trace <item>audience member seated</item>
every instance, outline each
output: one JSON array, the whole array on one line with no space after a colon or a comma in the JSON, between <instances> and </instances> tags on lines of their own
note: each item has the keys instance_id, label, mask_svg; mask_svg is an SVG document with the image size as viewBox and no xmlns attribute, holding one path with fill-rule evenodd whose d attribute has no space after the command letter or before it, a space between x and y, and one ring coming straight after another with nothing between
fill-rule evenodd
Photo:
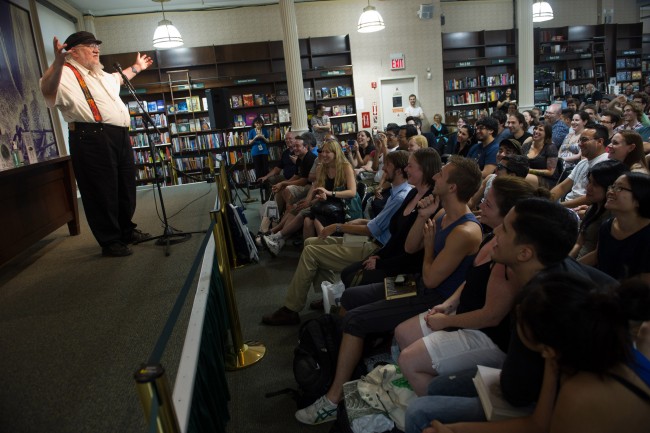
<instances>
[{"instance_id":1,"label":"audience member seated","mask_svg":"<svg viewBox=\"0 0 650 433\"><path fill-rule=\"evenodd\" d=\"M438 153L433 149L428 148L417 151L409 156L409 160L406 170L407 181L413 188L406 197L401 206L391 219L389 229L391 234L390 239L383 247L366 259L347 266L341 273L341 278L346 287L379 282L383 282L385 277L394 276L400 273L416 273L420 271L423 258L421 253L410 254L405 252L404 247L407 235L417 216L417 205L421 199L431 193L435 182L433 178L440 170L442 165Z\"/></svg>"},{"instance_id":2,"label":"audience member seated","mask_svg":"<svg viewBox=\"0 0 650 433\"><path fill-rule=\"evenodd\" d=\"M527 143L532 141L532 134L527 132L527 126L525 118L522 113L517 112L513 114L508 115L508 119L506 125L511 133L511 137L517 140L522 146Z\"/></svg>"},{"instance_id":3,"label":"audience member seated","mask_svg":"<svg viewBox=\"0 0 650 433\"><path fill-rule=\"evenodd\" d=\"M441 153L444 147L448 140L448 136L449 132L446 125L442 123L443 119L441 114L436 113L433 117L433 121L431 125L431 132L435 138L435 144L433 147Z\"/></svg>"},{"instance_id":4,"label":"audience member seated","mask_svg":"<svg viewBox=\"0 0 650 433\"><path fill-rule=\"evenodd\" d=\"M534 413L527 417L484 423L443 425L437 420L421 432L426 433L471 432L576 432L607 433L618 431L629 433L647 432L650 421L650 353L639 335L631 332L630 323L650 319L650 287L638 281L630 281L614 289L595 289L590 281L570 274L550 274L529 289L517 307L517 327L525 345L544 357L544 381Z\"/></svg>"},{"instance_id":5,"label":"audience member seated","mask_svg":"<svg viewBox=\"0 0 650 433\"><path fill-rule=\"evenodd\" d=\"M316 147L316 139L312 133L307 132L294 138L294 154L297 158L296 162L297 168L295 175L287 180L281 181L272 186L272 190L276 195L276 200L281 197L282 202L286 205L292 204L306 196L310 188L309 173L317 157L311 152L311 148Z\"/></svg>"},{"instance_id":6,"label":"audience member seated","mask_svg":"<svg viewBox=\"0 0 650 433\"><path fill-rule=\"evenodd\" d=\"M581 135L580 142L580 147L582 155L585 159L581 160L571 172L567 178L551 189L551 195L554 200L560 200L565 207L573 208L582 205L586 204L585 194L585 190L588 179L587 176L588 171L596 164L608 159L606 148L609 142L607 128L602 125L594 124L588 124Z\"/></svg>"},{"instance_id":7,"label":"audience member seated","mask_svg":"<svg viewBox=\"0 0 650 433\"><path fill-rule=\"evenodd\" d=\"M609 159L615 159L622 162L632 171L636 171L647 174L650 174L646 160L645 154L643 148L643 138L635 131L625 130L617 133L613 136L610 143L607 148Z\"/></svg>"},{"instance_id":8,"label":"audience member seated","mask_svg":"<svg viewBox=\"0 0 650 433\"><path fill-rule=\"evenodd\" d=\"M603 222L611 218L611 214L609 210L605 208L607 190L616 180L616 179L629 170L624 164L619 161L610 159L594 165L589 171L585 197L588 205L588 208L585 204L586 211L580 224L579 235L576 243L569 256L579 259L588 253L595 250L597 244L599 229Z\"/></svg>"},{"instance_id":9,"label":"audience member seated","mask_svg":"<svg viewBox=\"0 0 650 433\"><path fill-rule=\"evenodd\" d=\"M641 108L637 103L633 102L628 102L623 105L623 112L622 116L623 120L623 123L614 130L617 132L624 130L637 130L643 127L643 125L640 120L643 116L643 112Z\"/></svg>"},{"instance_id":10,"label":"audience member seated","mask_svg":"<svg viewBox=\"0 0 650 433\"><path fill-rule=\"evenodd\" d=\"M573 115L571 123L572 128L566 136L562 144L558 149L558 156L563 162L562 164L563 170L566 174L570 173L575 166L582 158L580 147L580 137L588 122L589 116L586 112L582 111Z\"/></svg>"},{"instance_id":11,"label":"audience member seated","mask_svg":"<svg viewBox=\"0 0 650 433\"><path fill-rule=\"evenodd\" d=\"M368 172L373 172L372 161L372 154L375 150L375 147L372 141L372 138L369 132L365 130L360 130L357 135L357 140L351 145L348 148L347 156L354 169L356 175Z\"/></svg>"},{"instance_id":12,"label":"audience member seated","mask_svg":"<svg viewBox=\"0 0 650 433\"><path fill-rule=\"evenodd\" d=\"M506 127L506 122L507 124L509 114L500 110L494 110L489 116L497 121L498 128L494 135L495 142L498 144L504 140L512 137L510 129Z\"/></svg>"},{"instance_id":13,"label":"audience member seated","mask_svg":"<svg viewBox=\"0 0 650 433\"><path fill-rule=\"evenodd\" d=\"M553 103L547 108L544 114L544 123L550 125L552 129L552 139L553 143L559 150L570 129L568 125L561 121L561 104L557 103Z\"/></svg>"},{"instance_id":14,"label":"audience member seated","mask_svg":"<svg viewBox=\"0 0 650 433\"><path fill-rule=\"evenodd\" d=\"M351 165L344 156L340 144L335 140L325 140L319 151L321 164L318 175L311 192L310 213L306 217L304 221L303 235L305 239L309 237L318 236L324 227L330 225L341 224L346 221L346 200L356 199L357 193L356 178ZM276 238L278 249L282 247L283 240L281 236ZM268 247L272 246L268 237L264 237ZM351 215L351 219L357 219L361 217L360 212L359 215Z\"/></svg>"},{"instance_id":15,"label":"audience member seated","mask_svg":"<svg viewBox=\"0 0 650 433\"><path fill-rule=\"evenodd\" d=\"M482 179L493 173L497 163L496 158L499 149L499 145L495 140L495 136L498 132L499 128L499 123L493 118L489 117L485 117L478 120L475 125L476 136L479 142L472 147L467 154L467 158L472 159L476 161L482 173Z\"/></svg>"},{"instance_id":16,"label":"audience member seated","mask_svg":"<svg viewBox=\"0 0 650 433\"><path fill-rule=\"evenodd\" d=\"M418 135L417 129L414 125L407 124L400 126L398 138L399 140L399 150L408 150L408 142L410 138Z\"/></svg>"},{"instance_id":17,"label":"audience member seated","mask_svg":"<svg viewBox=\"0 0 650 433\"><path fill-rule=\"evenodd\" d=\"M508 345L510 321L508 315L513 305L515 296L520 287L505 277L506 269L503 265L493 263L491 258L494 235L490 234L485 237L466 279L445 302L400 324L395 331L395 338L402 351L399 357L400 368L418 396L425 395L430 381L439 374L447 375L476 366L477 364L500 368ZM540 188L536 189L523 179L512 177L499 177L494 181L486 199L481 204L481 222L484 226L495 227L501 225L504 217L513 205L521 199L533 197L549 197L548 190Z\"/></svg>"},{"instance_id":18,"label":"audience member seated","mask_svg":"<svg viewBox=\"0 0 650 433\"><path fill-rule=\"evenodd\" d=\"M434 178L435 184L433 195L427 196L419 202L418 216L406 241L406 251L413 253L424 247L424 259L417 297L384 300L384 283L347 289L342 296L341 303L347 312L344 317L342 338L334 380L328 392L311 405L296 412L296 418L306 425L336 420L335 406L343 397L343 384L349 380L356 365L361 359L365 337L370 334L391 332L401 322L444 301L463 281L481 242L481 228L466 204L480 184L480 171L473 161L453 155L450 160ZM434 215L441 203L443 208L442 215L433 221L428 218Z\"/></svg>"},{"instance_id":19,"label":"audience member seated","mask_svg":"<svg viewBox=\"0 0 650 433\"><path fill-rule=\"evenodd\" d=\"M281 155L281 157L276 166L266 175L258 178L258 182L264 184L268 182L266 186L268 189L268 185L274 185L281 181L288 180L292 178L296 173L298 167L296 164L297 157L294 153L294 139L295 133L291 131L287 131L285 134L285 138L286 148ZM277 194L276 200L280 212L282 213L285 207L281 194Z\"/></svg>"},{"instance_id":20,"label":"audience member seated","mask_svg":"<svg viewBox=\"0 0 650 433\"><path fill-rule=\"evenodd\" d=\"M640 277L650 284L650 175L636 172L629 172L620 176L607 190L607 200L604 207L614 216L601 225L596 249L580 259L581 263L593 266L619 280L635 276Z\"/></svg>"},{"instance_id":21,"label":"audience member seated","mask_svg":"<svg viewBox=\"0 0 650 433\"><path fill-rule=\"evenodd\" d=\"M557 203L545 199L531 198L518 201L504 218L502 225L495 228L495 244L493 248L492 259L508 268L508 279L522 287L520 293L524 294L548 273L567 272L591 280L592 287L616 284L616 280L589 266L584 266L567 256L576 241L578 229L577 219L574 213ZM440 394L421 397L410 403L406 414L406 433L420 432L434 419L444 423L485 420L484 413L475 391L459 396L458 389L469 389L461 380L469 381L471 387L471 375L463 374L446 389L436 388ZM518 335L515 327L511 327L509 345L503 365L500 381L503 398L514 406L526 406L536 401L541 389L544 370L544 358L524 345Z\"/></svg>"},{"instance_id":22,"label":"audience member seated","mask_svg":"<svg viewBox=\"0 0 650 433\"><path fill-rule=\"evenodd\" d=\"M532 134L536 126L540 123L539 119L533 110L524 110L523 113L525 121L528 126L527 131L532 137Z\"/></svg>"},{"instance_id":23,"label":"audience member seated","mask_svg":"<svg viewBox=\"0 0 650 433\"><path fill-rule=\"evenodd\" d=\"M464 124L459 127L453 140L451 138L442 155L443 156L454 154L466 157L470 149L474 145L473 140L475 134L475 130L473 126L468 124Z\"/></svg>"},{"instance_id":24,"label":"audience member seated","mask_svg":"<svg viewBox=\"0 0 650 433\"><path fill-rule=\"evenodd\" d=\"M421 135L418 135L411 137L408 141L407 151L410 153L414 153L417 150L425 148L428 148L428 143L425 137Z\"/></svg>"},{"instance_id":25,"label":"audience member seated","mask_svg":"<svg viewBox=\"0 0 650 433\"><path fill-rule=\"evenodd\" d=\"M492 182L497 175L518 175L516 170L517 162L508 170L508 163L503 161L505 157L513 156L517 155L521 156L521 144L515 139L509 139L500 143L496 157L497 165L493 173L483 179L480 188L468 203L471 210L476 210L481 201L485 198ZM529 167L528 161L526 159L526 165L524 177L527 175Z\"/></svg>"},{"instance_id":26,"label":"audience member seated","mask_svg":"<svg viewBox=\"0 0 650 433\"><path fill-rule=\"evenodd\" d=\"M621 121L620 112L607 110L602 112L600 116L600 123L608 128L609 135L610 140L615 133L615 129L619 126Z\"/></svg>"},{"instance_id":27,"label":"audience member seated","mask_svg":"<svg viewBox=\"0 0 650 433\"><path fill-rule=\"evenodd\" d=\"M381 213L371 221L360 219L344 224L325 227L321 233L322 238L310 238L306 240L296 271L289 285L285 299L284 306L273 313L263 317L262 322L268 325L295 325L300 323L299 313L304 308L309 290L313 283L314 290L320 292L322 281L335 282L335 272L339 272L351 263L363 260L383 245L388 244L391 234L388 229L391 218L402 204L411 187L407 182L405 172L408 161L408 152L397 151L386 155L385 170L392 187L390 197ZM342 237L330 237L335 233L340 235L345 233L372 237L373 238L361 244L345 245ZM315 303L314 308L320 307Z\"/></svg>"},{"instance_id":28,"label":"audience member seated","mask_svg":"<svg viewBox=\"0 0 650 433\"><path fill-rule=\"evenodd\" d=\"M535 185L550 189L554 187L560 175L559 171L556 169L558 160L558 150L552 142L552 129L547 125L539 125L534 132L532 142L523 145L521 150L523 155L527 157L529 161L529 172L527 180Z\"/></svg>"}]
</instances>

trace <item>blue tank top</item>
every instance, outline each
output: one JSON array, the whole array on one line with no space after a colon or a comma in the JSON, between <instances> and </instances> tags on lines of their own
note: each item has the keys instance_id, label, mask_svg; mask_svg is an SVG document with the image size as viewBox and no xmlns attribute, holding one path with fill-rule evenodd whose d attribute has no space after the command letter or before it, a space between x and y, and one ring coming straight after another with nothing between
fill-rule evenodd
<instances>
[{"instance_id":1,"label":"blue tank top","mask_svg":"<svg viewBox=\"0 0 650 433\"><path fill-rule=\"evenodd\" d=\"M458 266L448 277L435 288L436 291L447 297L451 295L465 279L468 272L473 263L476 254L465 256ZM468 221L472 221L481 227L479 222L476 218L473 213L467 213L456 220L443 229L442 227L442 221L444 214L436 220L436 233L434 239L434 252L436 256L441 252L445 245L447 237L455 227Z\"/></svg>"},{"instance_id":2,"label":"blue tank top","mask_svg":"<svg viewBox=\"0 0 650 433\"><path fill-rule=\"evenodd\" d=\"M650 359L646 358L642 353L635 348L633 348L632 351L633 357L633 361L628 365L637 375L644 383L650 387Z\"/></svg>"}]
</instances>

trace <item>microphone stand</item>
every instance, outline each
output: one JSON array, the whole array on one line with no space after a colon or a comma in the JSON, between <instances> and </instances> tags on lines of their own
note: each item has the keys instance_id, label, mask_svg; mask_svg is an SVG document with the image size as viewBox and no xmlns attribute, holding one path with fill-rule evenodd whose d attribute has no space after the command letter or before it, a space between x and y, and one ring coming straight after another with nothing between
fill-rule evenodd
<instances>
[{"instance_id":1,"label":"microphone stand","mask_svg":"<svg viewBox=\"0 0 650 433\"><path fill-rule=\"evenodd\" d=\"M130 81L123 72L119 63L114 63L113 67L121 76L124 84L133 98L139 105L143 119L143 122L148 138L153 167L155 184L156 184L162 213L164 230L162 235L150 237L134 243L141 243L149 241L156 240L156 245L161 245L165 246L164 252L166 257L170 255L170 245L180 243L187 241L191 238L191 233L204 233L202 232L182 232L171 227L168 220L164 203L161 187L161 177L164 177L164 166L162 160L159 160L160 164L160 176L158 171L156 147L154 141L150 135L152 130L156 132L160 138L161 133L148 113L143 104L138 98L135 89Z\"/></svg>"}]
</instances>

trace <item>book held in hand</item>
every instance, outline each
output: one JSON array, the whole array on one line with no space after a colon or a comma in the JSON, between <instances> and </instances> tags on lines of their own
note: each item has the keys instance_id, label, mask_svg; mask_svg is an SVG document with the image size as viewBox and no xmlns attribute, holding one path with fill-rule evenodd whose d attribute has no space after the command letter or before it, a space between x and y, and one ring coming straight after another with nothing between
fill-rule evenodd
<instances>
[{"instance_id":1,"label":"book held in hand","mask_svg":"<svg viewBox=\"0 0 650 433\"><path fill-rule=\"evenodd\" d=\"M534 406L519 407L515 407L509 404L502 396L500 385L500 377L501 369L493 368L479 365L477 373L473 380L475 386L485 413L486 419L489 421L526 416L533 412Z\"/></svg>"},{"instance_id":2,"label":"book held in hand","mask_svg":"<svg viewBox=\"0 0 650 433\"><path fill-rule=\"evenodd\" d=\"M415 276L411 274L401 274L394 277L387 277L384 279L385 291L385 299L388 300L414 296L417 296L417 281Z\"/></svg>"}]
</instances>

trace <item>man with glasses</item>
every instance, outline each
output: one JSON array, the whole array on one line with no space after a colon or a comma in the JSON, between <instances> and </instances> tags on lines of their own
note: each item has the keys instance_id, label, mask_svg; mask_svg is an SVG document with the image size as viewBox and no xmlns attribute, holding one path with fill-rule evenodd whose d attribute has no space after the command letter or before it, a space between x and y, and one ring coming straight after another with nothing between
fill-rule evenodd
<instances>
[{"instance_id":1,"label":"man with glasses","mask_svg":"<svg viewBox=\"0 0 650 433\"><path fill-rule=\"evenodd\" d=\"M615 132L614 133L615 128L619 125L621 118L620 114L618 112L611 110L606 110L601 113L600 118L600 124L604 125L608 130L609 135L608 136L609 140L613 136Z\"/></svg>"},{"instance_id":2,"label":"man with glasses","mask_svg":"<svg viewBox=\"0 0 650 433\"><path fill-rule=\"evenodd\" d=\"M552 127L552 141L559 150L566 136L569 132L570 128L560 119L562 111L562 107L561 104L552 104L547 109L544 115L544 122Z\"/></svg>"},{"instance_id":3,"label":"man with glasses","mask_svg":"<svg viewBox=\"0 0 650 433\"><path fill-rule=\"evenodd\" d=\"M87 220L93 234L100 245L104 256L120 257L130 255L133 251L126 245L147 239L149 235L138 230L132 220L136 205L136 189L134 160L128 130L130 123L129 113L119 96L120 87L123 83L121 75L105 73L99 59L101 42L91 33L82 31L70 35L62 45L56 36L53 41L55 59L41 79L40 86L48 107L59 109L68 125L71 157ZM122 72L129 80L154 62L148 55L137 53L135 63Z\"/></svg>"},{"instance_id":4,"label":"man with glasses","mask_svg":"<svg viewBox=\"0 0 650 433\"><path fill-rule=\"evenodd\" d=\"M594 165L608 159L608 155L606 149L609 142L609 133L607 127L598 124L588 123L581 135L579 144L583 158L575 167L567 178L551 190L551 199L560 200L565 207L574 208L578 206L588 204L585 196L586 192L586 186L588 182L588 173Z\"/></svg>"}]
</instances>

